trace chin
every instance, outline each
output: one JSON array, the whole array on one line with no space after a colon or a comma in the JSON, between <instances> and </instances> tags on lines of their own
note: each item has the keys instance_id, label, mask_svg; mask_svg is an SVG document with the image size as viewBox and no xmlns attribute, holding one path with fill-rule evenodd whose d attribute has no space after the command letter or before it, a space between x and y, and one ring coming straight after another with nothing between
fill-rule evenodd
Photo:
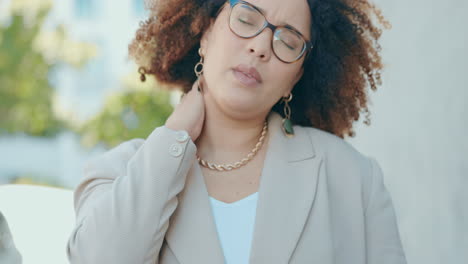
<instances>
[{"instance_id":1,"label":"chin","mask_svg":"<svg viewBox=\"0 0 468 264\"><path fill-rule=\"evenodd\" d=\"M252 115L260 112L262 108L260 106L262 102L257 99L262 98L261 87L257 87L258 89L250 89L233 83L222 87L218 87L219 91L213 92L213 96L218 98L214 99L217 103L221 110L227 114L240 119L251 117Z\"/></svg>"},{"instance_id":2,"label":"chin","mask_svg":"<svg viewBox=\"0 0 468 264\"><path fill-rule=\"evenodd\" d=\"M259 102L251 99L254 97L248 97L248 98L240 96L233 96L229 97L223 98L220 103L224 111L238 118L245 118L259 111Z\"/></svg>"}]
</instances>

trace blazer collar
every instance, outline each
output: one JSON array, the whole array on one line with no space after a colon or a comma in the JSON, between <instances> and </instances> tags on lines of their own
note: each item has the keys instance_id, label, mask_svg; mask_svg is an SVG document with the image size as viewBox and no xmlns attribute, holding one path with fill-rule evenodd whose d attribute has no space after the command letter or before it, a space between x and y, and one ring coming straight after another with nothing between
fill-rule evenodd
<instances>
[{"instance_id":1,"label":"blazer collar","mask_svg":"<svg viewBox=\"0 0 468 264\"><path fill-rule=\"evenodd\" d=\"M317 187L318 178L322 157L316 154L310 137L304 128L295 125L295 135L291 138L286 137L281 129L282 119L279 114L272 112L268 115L270 137L260 181L255 224L250 254L250 263L288 263L303 230L314 201ZM209 197L200 166L195 162L188 173L184 190L178 195L179 201L178 206L171 217L170 226L166 234L166 240L168 245L181 264L190 263L218 264L225 262L221 245L218 237L210 202Z\"/></svg>"}]
</instances>

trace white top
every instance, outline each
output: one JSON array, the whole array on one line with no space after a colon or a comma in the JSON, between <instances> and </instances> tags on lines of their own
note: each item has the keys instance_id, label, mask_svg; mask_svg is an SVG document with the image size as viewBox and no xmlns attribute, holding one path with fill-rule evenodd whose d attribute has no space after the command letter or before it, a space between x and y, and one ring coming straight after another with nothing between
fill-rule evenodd
<instances>
[{"instance_id":1,"label":"white top","mask_svg":"<svg viewBox=\"0 0 468 264\"><path fill-rule=\"evenodd\" d=\"M232 203L226 203L218 200L210 196L211 206L214 217L219 239L223 250L226 264L248 264L256 214L256 210L258 195L258 191L242 199Z\"/></svg>"}]
</instances>

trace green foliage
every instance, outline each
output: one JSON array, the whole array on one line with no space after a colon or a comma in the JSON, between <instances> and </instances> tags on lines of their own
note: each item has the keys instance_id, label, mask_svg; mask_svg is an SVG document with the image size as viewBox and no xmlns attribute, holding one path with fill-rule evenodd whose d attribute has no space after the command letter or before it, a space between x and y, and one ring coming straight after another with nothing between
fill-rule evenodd
<instances>
[{"instance_id":1,"label":"green foliage","mask_svg":"<svg viewBox=\"0 0 468 264\"><path fill-rule=\"evenodd\" d=\"M82 140L83 145L90 147L100 142L105 144L108 147L113 147L124 141L136 138L145 138L157 127L163 125L173 109L169 102L170 93L168 91L151 89L152 90L141 90L130 90L110 96L106 102L103 111L79 129L79 133L83 135Z\"/></svg>"},{"instance_id":2,"label":"green foliage","mask_svg":"<svg viewBox=\"0 0 468 264\"><path fill-rule=\"evenodd\" d=\"M0 25L0 133L12 133L22 131L32 135L45 136L53 135L63 127L62 123L54 117L51 105L51 97L53 90L48 81L48 74L51 68L41 53L33 49L33 43L40 30L42 24L48 12L47 8L39 11L36 18L36 22L31 25L26 24L25 17L21 14L12 14L11 21L7 26Z\"/></svg>"},{"instance_id":3,"label":"green foliage","mask_svg":"<svg viewBox=\"0 0 468 264\"><path fill-rule=\"evenodd\" d=\"M21 132L34 136L53 136L68 126L65 121L58 118L54 112L53 101L54 90L49 80L49 74L59 65L67 64L77 68L81 67L91 58L96 55L96 49L94 45L69 40L66 35L66 29L61 25L51 31L43 31L43 24L52 7L50 1L28 3L31 1L19 2L13 0L7 23L0 24L0 134Z\"/></svg>"},{"instance_id":4,"label":"green foliage","mask_svg":"<svg viewBox=\"0 0 468 264\"><path fill-rule=\"evenodd\" d=\"M157 85L150 77L145 84L138 83L138 76L126 76L127 80L123 80L124 92L118 92L108 97L101 113L83 124L79 124L76 120L61 120L59 116L63 119L73 117L63 113L54 113L54 90L49 80L49 75L57 66L66 64L78 68L83 66L97 53L95 45L71 41L66 37L66 30L62 25L52 31L46 32L42 29L44 21L50 10L51 4L41 4L36 8L28 9L27 1L12 8L10 20L7 24L0 24L0 133L16 133L21 132L34 136L53 136L65 129L70 129L82 135L82 144L89 147L101 142L110 147L115 146L123 141L135 138L145 138L158 126L162 126L172 111L172 107L169 102L170 92L157 89Z\"/></svg>"}]
</instances>

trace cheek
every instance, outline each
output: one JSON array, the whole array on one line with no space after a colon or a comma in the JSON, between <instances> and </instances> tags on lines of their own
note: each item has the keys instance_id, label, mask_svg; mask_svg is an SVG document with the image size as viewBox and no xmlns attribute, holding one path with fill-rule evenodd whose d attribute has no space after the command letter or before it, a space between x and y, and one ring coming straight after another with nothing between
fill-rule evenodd
<instances>
[{"instance_id":1,"label":"cheek","mask_svg":"<svg viewBox=\"0 0 468 264\"><path fill-rule=\"evenodd\" d=\"M239 56L239 52L243 50L245 43L243 43L243 39L239 38L232 33L227 25L222 25L214 38L214 44L216 45L215 49L217 50L217 55L221 58L230 58L234 59ZM228 63L232 61L224 61Z\"/></svg>"},{"instance_id":2,"label":"cheek","mask_svg":"<svg viewBox=\"0 0 468 264\"><path fill-rule=\"evenodd\" d=\"M273 65L268 72L270 73L268 80L265 84L269 87L272 87L268 90L273 90L275 92L269 91L277 97L282 97L288 90L292 89L296 77L296 73L298 72L297 68L292 65L284 64L282 62L278 62Z\"/></svg>"},{"instance_id":3,"label":"cheek","mask_svg":"<svg viewBox=\"0 0 468 264\"><path fill-rule=\"evenodd\" d=\"M235 63L236 53L241 49L240 45L242 44L239 40L235 39L227 24L221 20L215 27L212 33L208 42L209 58L207 58L206 62L210 72L216 74L220 73L230 67L234 66L233 63Z\"/></svg>"}]
</instances>

